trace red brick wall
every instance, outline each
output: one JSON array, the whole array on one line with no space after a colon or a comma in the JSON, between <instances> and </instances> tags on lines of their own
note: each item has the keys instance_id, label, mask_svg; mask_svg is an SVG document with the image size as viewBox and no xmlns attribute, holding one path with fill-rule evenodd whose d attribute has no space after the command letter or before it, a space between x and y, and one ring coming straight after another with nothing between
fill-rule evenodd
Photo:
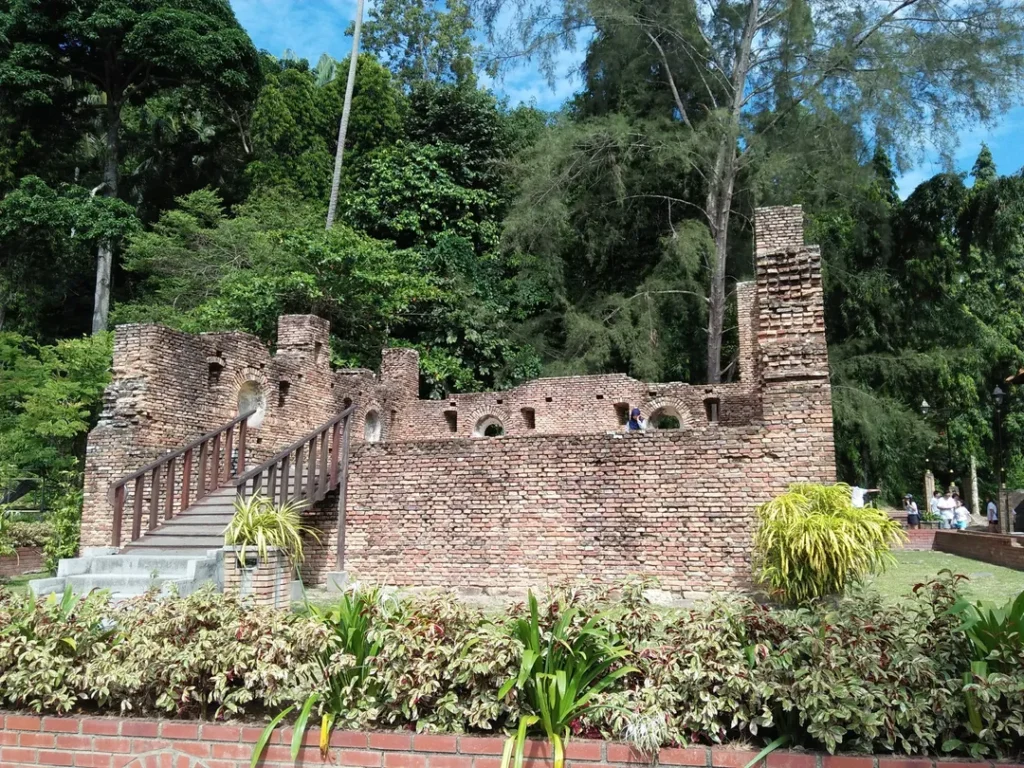
<instances>
[{"instance_id":1,"label":"red brick wall","mask_svg":"<svg viewBox=\"0 0 1024 768\"><path fill-rule=\"evenodd\" d=\"M909 551L931 551L934 547L935 536L938 529L920 528L922 529L909 529L904 531L908 538L907 542L904 545L903 549Z\"/></svg>"},{"instance_id":2,"label":"red brick wall","mask_svg":"<svg viewBox=\"0 0 1024 768\"><path fill-rule=\"evenodd\" d=\"M21 547L16 549L16 555L0 557L0 577L8 577L39 572L43 570L44 555L40 547Z\"/></svg>"},{"instance_id":3,"label":"red brick wall","mask_svg":"<svg viewBox=\"0 0 1024 768\"><path fill-rule=\"evenodd\" d=\"M1018 570L1024 571L1024 536L1019 536L969 531L956 531L940 530L935 532L934 549L940 551Z\"/></svg>"},{"instance_id":4,"label":"red brick wall","mask_svg":"<svg viewBox=\"0 0 1024 768\"><path fill-rule=\"evenodd\" d=\"M253 747L262 730L258 727L185 721L80 717L63 718L0 714L0 764L5 768L35 768L42 765L94 768L249 768ZM290 758L291 730L284 728L275 733L260 764L264 768L290 768L294 765L315 766L327 764L368 768L499 768L504 739L495 737L417 734L409 732L335 732L331 739L327 763L322 760L318 746L319 729L308 732L296 764ZM579 739L570 741L566 749L566 768L594 768L598 766L641 766L655 764L693 768L743 768L757 756L755 750L720 747L662 748L656 762L618 743ZM776 750L755 768L996 768L1024 768L1021 764L961 761L953 764L924 757L905 758L866 755L846 756ZM542 768L551 765L550 747L544 742L527 742L525 768Z\"/></svg>"},{"instance_id":5,"label":"red brick wall","mask_svg":"<svg viewBox=\"0 0 1024 768\"><path fill-rule=\"evenodd\" d=\"M833 481L833 466L820 461L826 449L812 440L797 441L786 431L706 426L702 429L629 435L554 436L363 445L355 449L350 467L345 569L359 577L412 586L443 586L498 591L540 586L553 579L584 574L612 579L638 572L659 577L664 588L688 597L746 586L749 579L749 547L754 525L753 507L793 481Z\"/></svg>"}]
</instances>

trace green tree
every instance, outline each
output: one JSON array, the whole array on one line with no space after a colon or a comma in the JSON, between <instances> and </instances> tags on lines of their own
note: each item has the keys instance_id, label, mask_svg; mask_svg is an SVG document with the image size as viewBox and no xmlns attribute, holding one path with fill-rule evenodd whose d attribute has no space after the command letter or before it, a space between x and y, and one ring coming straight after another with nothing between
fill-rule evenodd
<instances>
[{"instance_id":1,"label":"green tree","mask_svg":"<svg viewBox=\"0 0 1024 768\"><path fill-rule=\"evenodd\" d=\"M342 109L342 97L347 81L347 60L337 68L342 75L323 82L318 73L327 71L323 61L313 73L304 61L285 63L279 70L268 75L253 112L251 128L253 159L246 171L257 188L268 189L288 186L309 200L327 201L335 152L335 133ZM348 149L353 162L376 147L394 142L402 134L403 97L394 87L389 72L370 55L359 57L353 100L352 141Z\"/></svg>"},{"instance_id":2,"label":"green tree","mask_svg":"<svg viewBox=\"0 0 1024 768\"><path fill-rule=\"evenodd\" d=\"M55 189L36 177L29 176L21 179L19 186L0 200L0 330L8 328L50 339L69 326L65 315L80 315L74 312L76 305L88 310L92 297L88 273L92 255L100 243L119 244L139 227L132 208L121 200L93 196L83 188L67 184Z\"/></svg>"},{"instance_id":3,"label":"green tree","mask_svg":"<svg viewBox=\"0 0 1024 768\"><path fill-rule=\"evenodd\" d=\"M835 110L857 125L870 126L882 140L902 153L920 147L928 134L946 148L955 137L952 127L965 118L989 119L1018 92L1024 61L1020 46L1024 9L998 0L984 0L957 7L917 0L886 6L867 0L841 4L815 0L746 0L742 3L645 2L628 4L599 0L551 4L532 0L484 0L484 12L496 50L492 60L499 64L534 58L553 79L559 49L575 47L578 31L590 27L632 34L630 45L646 37L644 63L661 74L674 102L673 121L687 150L681 157L705 179L704 195L685 202L699 209L715 242L708 289L707 377L712 383L721 380L726 310L726 280L734 202L741 193L744 172L759 154L763 137L781 129L790 114L799 109ZM496 26L509 9L518 23L504 31Z\"/></svg>"},{"instance_id":4,"label":"green tree","mask_svg":"<svg viewBox=\"0 0 1024 768\"><path fill-rule=\"evenodd\" d=\"M979 189L989 184L997 177L996 166L990 150L987 145L983 142L977 158L972 169L971 175L974 180L974 185Z\"/></svg>"},{"instance_id":5,"label":"green tree","mask_svg":"<svg viewBox=\"0 0 1024 768\"><path fill-rule=\"evenodd\" d=\"M126 105L137 104L166 89L186 85L219 93L226 102L249 100L258 83L259 68L255 48L236 20L227 0L77 0L31 1L13 3L0 18L0 37L10 45L0 78L46 102L49 90L62 82L82 96L91 95L100 109L103 137L102 194L115 199L119 194L123 115ZM93 330L98 332L107 328L113 249L112 243L102 242L98 250Z\"/></svg>"},{"instance_id":6,"label":"green tree","mask_svg":"<svg viewBox=\"0 0 1024 768\"><path fill-rule=\"evenodd\" d=\"M475 79L473 69L476 48L472 40L473 21L469 4L463 0L445 0L443 10L437 3L424 0L383 0L372 7L363 29L363 49L385 62L405 88L411 89L421 82L447 82L472 85Z\"/></svg>"}]
</instances>

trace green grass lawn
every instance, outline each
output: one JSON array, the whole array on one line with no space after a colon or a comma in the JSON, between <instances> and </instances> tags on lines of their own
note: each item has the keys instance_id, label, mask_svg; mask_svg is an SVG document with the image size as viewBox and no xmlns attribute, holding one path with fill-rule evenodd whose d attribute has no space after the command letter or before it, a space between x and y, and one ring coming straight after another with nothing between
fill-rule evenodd
<instances>
[{"instance_id":1,"label":"green grass lawn","mask_svg":"<svg viewBox=\"0 0 1024 768\"><path fill-rule=\"evenodd\" d=\"M36 579L47 578L51 575L45 572L41 573L24 574L6 579L0 579L0 586L1 586L15 593L22 594L27 593L28 589L28 582Z\"/></svg>"},{"instance_id":2,"label":"green grass lawn","mask_svg":"<svg viewBox=\"0 0 1024 768\"><path fill-rule=\"evenodd\" d=\"M910 593L914 585L932 580L944 569L967 576L968 580L961 582L961 591L964 596L976 600L983 600L1002 603L1024 591L1024 572L1014 570L940 552L926 551L901 551L894 553L897 562L896 566L875 577L869 582L869 586L887 598L898 599Z\"/></svg>"}]
</instances>

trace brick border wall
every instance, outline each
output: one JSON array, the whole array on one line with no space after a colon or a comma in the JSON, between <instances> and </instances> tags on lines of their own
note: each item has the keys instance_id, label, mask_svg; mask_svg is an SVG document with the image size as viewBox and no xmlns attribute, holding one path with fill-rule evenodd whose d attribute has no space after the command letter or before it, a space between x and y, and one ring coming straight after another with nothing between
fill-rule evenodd
<instances>
[{"instance_id":1,"label":"brick border wall","mask_svg":"<svg viewBox=\"0 0 1024 768\"><path fill-rule=\"evenodd\" d=\"M932 549L980 561L1017 570L1024 571L1024 537L982 532L937 530Z\"/></svg>"},{"instance_id":2,"label":"brick border wall","mask_svg":"<svg viewBox=\"0 0 1024 768\"><path fill-rule=\"evenodd\" d=\"M8 577L39 572L43 570L44 557L42 547L18 547L15 555L0 557L0 577Z\"/></svg>"},{"instance_id":3,"label":"brick border wall","mask_svg":"<svg viewBox=\"0 0 1024 768\"><path fill-rule=\"evenodd\" d=\"M262 730L262 725L243 725L182 721L87 717L47 717L0 714L0 764L5 768L34 768L39 765L78 766L85 768L248 768L252 749ZM499 768L504 739L497 737L415 734L408 732L334 732L331 741L329 763L322 762L318 746L319 730L308 732L298 761L293 764L289 755L292 732L284 728L275 734L260 765L264 768L290 768L294 765L315 766L328 764L369 768ZM780 750L772 753L758 768L1024 768L1023 764L934 760L930 758L857 755L832 755ZM566 746L566 768L595 768L599 766L650 766L652 760L619 743L575 739ZM691 768L744 768L756 755L755 750L720 747L662 748L658 764ZM526 768L540 768L551 765L550 750L545 742L528 743Z\"/></svg>"}]
</instances>

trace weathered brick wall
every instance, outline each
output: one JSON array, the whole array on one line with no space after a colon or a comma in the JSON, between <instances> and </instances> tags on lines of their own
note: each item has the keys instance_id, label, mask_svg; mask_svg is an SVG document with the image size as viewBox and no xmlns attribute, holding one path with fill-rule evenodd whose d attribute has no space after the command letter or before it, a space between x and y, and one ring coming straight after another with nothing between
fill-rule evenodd
<instances>
[{"instance_id":1,"label":"weathered brick wall","mask_svg":"<svg viewBox=\"0 0 1024 768\"><path fill-rule=\"evenodd\" d=\"M98 768L249 768L253 747L262 732L263 723L245 724L87 716L57 717L0 713L0 764L5 768L25 768L46 765ZM328 760L322 760L318 745L319 727L308 730L296 762L289 756L293 730L283 725L272 737L260 765L264 768L331 765L371 768L496 768L500 763L505 739L496 736L430 734L426 733L335 731L330 738ZM944 762L921 756L907 758L888 755L833 755L777 750L755 763L755 750L731 746L663 748L656 757L639 754L625 744L573 738L565 747L566 768L659 765L693 768L740 768L749 764L757 768L1024 768L1024 764L1003 762ZM524 768L546 768L551 765L551 746L541 741L526 742Z\"/></svg>"},{"instance_id":2,"label":"weathered brick wall","mask_svg":"<svg viewBox=\"0 0 1024 768\"><path fill-rule=\"evenodd\" d=\"M419 440L357 447L350 468L345 564L354 576L408 585L518 590L568 576L586 575L614 578L637 572L657 577L666 589L686 597L747 587L750 581L750 543L755 523L754 507L797 481L830 482L835 480L832 417L819 250L802 242L802 215L798 207L758 212L756 282L740 289L741 331L741 383L710 387L636 382L622 375L534 381L510 392L461 396L427 409L421 404L400 435ZM623 408L638 404L649 414L662 406L679 415L683 429L635 435L615 434ZM504 439L424 440L447 410L459 412L449 438L469 436L479 420L492 415L508 426ZM707 397L719 400L720 422L708 423ZM519 417L524 406L532 409L530 420Z\"/></svg>"},{"instance_id":3,"label":"weathered brick wall","mask_svg":"<svg viewBox=\"0 0 1024 768\"><path fill-rule=\"evenodd\" d=\"M82 547L108 546L111 539L113 512L106 496L112 482L233 419L239 412L241 391L257 391L262 413L250 423L249 454L254 459L267 458L339 413L350 402L371 401L390 405L389 393L370 371L332 371L330 367L328 322L312 316L284 316L279 321L277 354L272 354L258 338L242 333L187 334L157 325L123 325L116 330L112 382L105 393L104 408L97 426L89 435L86 457ZM130 515L125 514L122 543L130 541ZM133 499L130 490L125 507L130 510ZM354 431L361 435L359 416Z\"/></svg>"},{"instance_id":4,"label":"weathered brick wall","mask_svg":"<svg viewBox=\"0 0 1024 768\"><path fill-rule=\"evenodd\" d=\"M631 435L580 435L362 445L353 453L348 494L345 567L355 577L413 586L450 586L470 590L522 590L562 578L586 574L613 580L637 572L658 577L664 588L686 597L747 586L754 506L793 481L832 481L832 468L821 463L815 443L794 441L788 433L754 428L706 428Z\"/></svg>"},{"instance_id":5,"label":"weathered brick wall","mask_svg":"<svg viewBox=\"0 0 1024 768\"><path fill-rule=\"evenodd\" d=\"M44 556L41 547L18 547L15 554L7 556L0 556L0 577L9 577L40 572L43 570Z\"/></svg>"},{"instance_id":6,"label":"weathered brick wall","mask_svg":"<svg viewBox=\"0 0 1024 768\"><path fill-rule=\"evenodd\" d=\"M936 550L1018 570L1024 571L1024 537L983 532L938 530L935 534L933 549Z\"/></svg>"},{"instance_id":7,"label":"weathered brick wall","mask_svg":"<svg viewBox=\"0 0 1024 768\"><path fill-rule=\"evenodd\" d=\"M226 594L239 595L252 600L255 604L285 609L290 607L290 587L293 571L292 565L281 551L276 549L269 551L267 560L255 558L255 567L250 565L248 579L244 573L245 569L241 561L241 549L226 548L222 564L223 572L223 589ZM247 563L253 561L256 553L254 547L247 547L245 554Z\"/></svg>"}]
</instances>

